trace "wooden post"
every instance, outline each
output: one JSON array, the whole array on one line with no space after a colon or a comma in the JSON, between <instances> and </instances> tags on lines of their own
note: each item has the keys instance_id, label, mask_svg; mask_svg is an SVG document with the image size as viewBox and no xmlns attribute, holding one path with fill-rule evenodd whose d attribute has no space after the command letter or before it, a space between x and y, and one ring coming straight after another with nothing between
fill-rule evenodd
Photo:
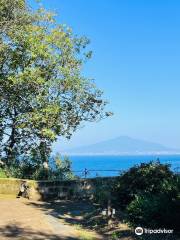
<instances>
[{"instance_id":1,"label":"wooden post","mask_svg":"<svg viewBox=\"0 0 180 240\"><path fill-rule=\"evenodd\" d=\"M111 200L110 196L109 196L107 209L108 221L108 226L110 226L111 228L112 222L112 213Z\"/></svg>"}]
</instances>

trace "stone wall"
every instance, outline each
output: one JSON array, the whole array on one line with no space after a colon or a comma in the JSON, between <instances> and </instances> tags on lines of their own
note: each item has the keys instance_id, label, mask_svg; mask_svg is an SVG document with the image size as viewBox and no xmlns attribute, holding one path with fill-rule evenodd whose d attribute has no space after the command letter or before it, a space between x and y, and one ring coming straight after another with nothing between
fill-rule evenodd
<instances>
[{"instance_id":1,"label":"stone wall","mask_svg":"<svg viewBox=\"0 0 180 240\"><path fill-rule=\"evenodd\" d=\"M0 194L15 195L18 193L20 184L21 184L21 180L19 179L4 178L0 178Z\"/></svg>"},{"instance_id":2,"label":"stone wall","mask_svg":"<svg viewBox=\"0 0 180 240\"><path fill-rule=\"evenodd\" d=\"M95 192L102 186L107 186L107 187L111 184L116 180L116 177L106 177L102 178L98 177L100 178L87 179L83 179L67 181L42 181L26 180L29 186L30 192L29 190L30 199L35 200L39 200L60 199L82 199L84 198L93 199L94 197ZM23 180L19 179L0 179L0 194L7 194L16 195L18 194L20 185Z\"/></svg>"}]
</instances>

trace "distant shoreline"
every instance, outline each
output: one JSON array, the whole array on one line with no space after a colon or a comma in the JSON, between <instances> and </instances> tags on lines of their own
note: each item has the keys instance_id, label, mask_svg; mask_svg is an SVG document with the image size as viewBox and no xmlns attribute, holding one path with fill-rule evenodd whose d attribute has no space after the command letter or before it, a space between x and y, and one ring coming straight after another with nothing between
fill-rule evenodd
<instances>
[{"instance_id":1,"label":"distant shoreline","mask_svg":"<svg viewBox=\"0 0 180 240\"><path fill-rule=\"evenodd\" d=\"M120 153L122 154L118 153L116 154L111 153L107 154L103 153L75 153L61 152L63 153L59 153L64 156L64 155L73 156L118 156L116 157L121 156L133 156L131 157L136 156L180 156L180 153L176 153L168 152L170 153L161 152L145 153Z\"/></svg>"}]
</instances>

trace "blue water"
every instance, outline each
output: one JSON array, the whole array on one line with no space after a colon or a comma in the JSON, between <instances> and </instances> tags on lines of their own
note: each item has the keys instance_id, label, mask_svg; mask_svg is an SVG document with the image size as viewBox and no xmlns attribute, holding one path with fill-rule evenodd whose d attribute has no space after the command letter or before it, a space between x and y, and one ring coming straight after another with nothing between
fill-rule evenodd
<instances>
[{"instance_id":1,"label":"blue water","mask_svg":"<svg viewBox=\"0 0 180 240\"><path fill-rule=\"evenodd\" d=\"M70 159L72 163L72 168L76 175L81 176L79 177L84 177L84 169L86 168L88 172L87 177L104 176L116 176L118 175L120 171L122 171L126 170L136 164L139 164L143 162L145 163L154 160L154 161L158 159L162 163L167 163L171 165L172 170L176 171L178 170L176 169L180 167L180 155L156 156L151 156L147 155L149 156L70 156Z\"/></svg>"}]
</instances>

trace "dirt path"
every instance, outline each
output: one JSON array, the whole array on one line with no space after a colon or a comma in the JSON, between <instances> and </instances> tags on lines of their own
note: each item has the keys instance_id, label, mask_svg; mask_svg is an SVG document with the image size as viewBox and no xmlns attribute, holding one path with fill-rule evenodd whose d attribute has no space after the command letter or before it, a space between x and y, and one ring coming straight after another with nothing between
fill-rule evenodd
<instances>
[{"instance_id":1,"label":"dirt path","mask_svg":"<svg viewBox=\"0 0 180 240\"><path fill-rule=\"evenodd\" d=\"M55 216L49 215L46 211L46 213L32 206L31 201L23 199L0 199L0 239L3 240L11 239L18 240L61 240L59 239L65 240L82 239L80 240L93 239L103 239L94 233L88 233L88 237L82 235L80 231L74 227L69 225L66 225L61 222Z\"/></svg>"}]
</instances>

